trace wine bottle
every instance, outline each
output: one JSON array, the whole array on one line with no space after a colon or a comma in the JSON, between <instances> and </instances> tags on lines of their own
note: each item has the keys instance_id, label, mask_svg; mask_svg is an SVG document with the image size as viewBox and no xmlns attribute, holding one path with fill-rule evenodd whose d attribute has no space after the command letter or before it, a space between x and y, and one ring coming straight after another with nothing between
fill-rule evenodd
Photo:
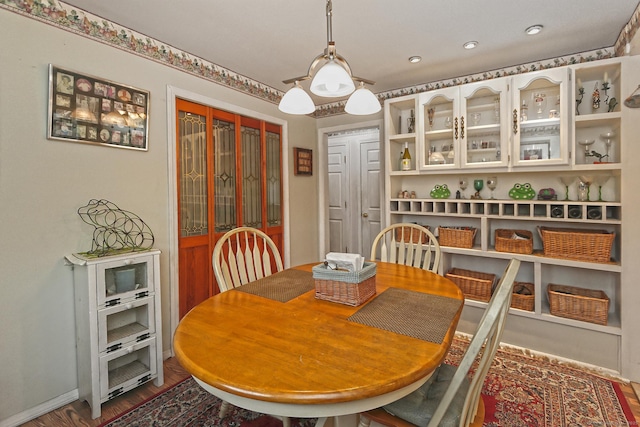
<instances>
[{"instance_id":1,"label":"wine bottle","mask_svg":"<svg viewBox=\"0 0 640 427\"><path fill-rule=\"evenodd\" d=\"M401 151L400 153L398 166L398 170L402 170L403 168L403 163L404 151Z\"/></svg>"},{"instance_id":2,"label":"wine bottle","mask_svg":"<svg viewBox=\"0 0 640 427\"><path fill-rule=\"evenodd\" d=\"M402 169L403 171L407 171L411 170L411 156L409 152L408 145L408 143L405 143L405 146L402 158Z\"/></svg>"}]
</instances>

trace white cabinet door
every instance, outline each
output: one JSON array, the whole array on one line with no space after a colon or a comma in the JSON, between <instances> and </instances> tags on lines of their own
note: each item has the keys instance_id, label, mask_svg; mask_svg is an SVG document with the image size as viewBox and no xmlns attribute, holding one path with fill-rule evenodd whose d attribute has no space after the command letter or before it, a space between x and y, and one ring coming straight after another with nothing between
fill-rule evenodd
<instances>
[{"instance_id":1,"label":"white cabinet door","mask_svg":"<svg viewBox=\"0 0 640 427\"><path fill-rule=\"evenodd\" d=\"M501 78L463 85L460 89L460 129L461 167L466 168L506 167L508 163L508 78Z\"/></svg>"},{"instance_id":2,"label":"white cabinet door","mask_svg":"<svg viewBox=\"0 0 640 427\"><path fill-rule=\"evenodd\" d=\"M460 157L459 153L461 141L462 121L460 106L459 87L451 87L423 93L419 95L419 112L418 119L422 124L424 130L420 136L419 153L416 158L420 170L436 170L458 168L460 164Z\"/></svg>"},{"instance_id":3,"label":"white cabinet door","mask_svg":"<svg viewBox=\"0 0 640 427\"><path fill-rule=\"evenodd\" d=\"M101 401L103 402L119 395L157 376L158 368L158 361L156 355L156 339L153 337L146 340L104 355L100 357L100 389Z\"/></svg>"},{"instance_id":4,"label":"white cabinet door","mask_svg":"<svg viewBox=\"0 0 640 427\"><path fill-rule=\"evenodd\" d=\"M127 258L104 262L97 264L96 270L97 278L97 302L98 306L107 306L114 305L126 300L145 296L154 290L154 280L153 255L145 255L137 257L133 256Z\"/></svg>"},{"instance_id":5,"label":"white cabinet door","mask_svg":"<svg viewBox=\"0 0 640 427\"><path fill-rule=\"evenodd\" d=\"M569 70L564 68L522 74L512 78L512 103L511 126L513 149L511 155L511 165L519 166L565 165L569 163L569 125L573 112L569 107L568 85L569 79Z\"/></svg>"},{"instance_id":6,"label":"white cabinet door","mask_svg":"<svg viewBox=\"0 0 640 427\"><path fill-rule=\"evenodd\" d=\"M101 352L107 351L107 349L120 348L133 341L141 341L156 333L155 322L155 317L154 296L147 297L99 310L98 313L98 351Z\"/></svg>"}]
</instances>

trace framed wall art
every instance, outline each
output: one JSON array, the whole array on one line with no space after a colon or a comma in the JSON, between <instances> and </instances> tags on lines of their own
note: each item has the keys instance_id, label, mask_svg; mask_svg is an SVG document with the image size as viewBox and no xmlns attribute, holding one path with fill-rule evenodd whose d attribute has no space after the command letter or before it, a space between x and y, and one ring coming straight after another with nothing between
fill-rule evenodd
<instances>
[{"instance_id":1,"label":"framed wall art","mask_svg":"<svg viewBox=\"0 0 640 427\"><path fill-rule=\"evenodd\" d=\"M73 71L67 70L49 64L49 101L47 138L52 139L86 143L146 151L148 147L149 93L148 91Z\"/></svg>"},{"instance_id":2,"label":"framed wall art","mask_svg":"<svg viewBox=\"0 0 640 427\"><path fill-rule=\"evenodd\" d=\"M312 176L312 150L294 147L294 175L305 175Z\"/></svg>"}]
</instances>

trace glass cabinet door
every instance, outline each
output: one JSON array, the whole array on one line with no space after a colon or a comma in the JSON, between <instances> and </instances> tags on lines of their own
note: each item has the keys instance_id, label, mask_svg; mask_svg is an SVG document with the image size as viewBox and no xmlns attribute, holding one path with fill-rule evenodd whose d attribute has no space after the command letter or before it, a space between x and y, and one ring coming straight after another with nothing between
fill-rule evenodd
<instances>
[{"instance_id":1,"label":"glass cabinet door","mask_svg":"<svg viewBox=\"0 0 640 427\"><path fill-rule=\"evenodd\" d=\"M507 143L508 138L502 138L506 135L508 110L507 105L507 84L506 79L499 79L494 81L480 82L461 86L460 142L461 156L461 165L465 167L489 167L506 166L508 158Z\"/></svg>"},{"instance_id":2,"label":"glass cabinet door","mask_svg":"<svg viewBox=\"0 0 640 427\"><path fill-rule=\"evenodd\" d=\"M124 301L136 298L140 298L147 295L149 291L149 286L153 284L153 256L140 256L142 257L115 260L98 264L97 269L97 302L99 306L110 306L119 304Z\"/></svg>"},{"instance_id":3,"label":"glass cabinet door","mask_svg":"<svg viewBox=\"0 0 640 427\"><path fill-rule=\"evenodd\" d=\"M459 87L451 87L420 94L419 103L419 119L423 126L421 154L417 159L420 169L432 169L453 168L459 166L458 155L462 125L459 104Z\"/></svg>"},{"instance_id":4,"label":"glass cabinet door","mask_svg":"<svg viewBox=\"0 0 640 427\"><path fill-rule=\"evenodd\" d=\"M513 141L512 164L521 166L568 164L568 123L572 112L568 107L568 70L562 69L556 69L524 74L513 78L513 99L511 119L511 126L513 134Z\"/></svg>"}]
</instances>

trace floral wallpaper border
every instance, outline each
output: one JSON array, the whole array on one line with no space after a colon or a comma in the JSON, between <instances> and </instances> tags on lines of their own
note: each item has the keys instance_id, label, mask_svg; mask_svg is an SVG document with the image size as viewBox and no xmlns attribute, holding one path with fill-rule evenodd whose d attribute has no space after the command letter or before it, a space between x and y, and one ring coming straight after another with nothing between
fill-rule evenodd
<instances>
[{"instance_id":1,"label":"floral wallpaper border","mask_svg":"<svg viewBox=\"0 0 640 427\"><path fill-rule=\"evenodd\" d=\"M149 37L57 0L0 0L0 8L8 10L40 21L174 68L278 105L284 92L237 73ZM640 20L640 5L638 5L630 20L621 32L614 46L593 51L578 53L557 58L488 71L476 74L389 91L376 94L381 103L386 99L479 81L574 64L611 58L625 54L625 46L636 34ZM346 101L319 105L312 116L318 118L344 114L344 105Z\"/></svg>"}]
</instances>

